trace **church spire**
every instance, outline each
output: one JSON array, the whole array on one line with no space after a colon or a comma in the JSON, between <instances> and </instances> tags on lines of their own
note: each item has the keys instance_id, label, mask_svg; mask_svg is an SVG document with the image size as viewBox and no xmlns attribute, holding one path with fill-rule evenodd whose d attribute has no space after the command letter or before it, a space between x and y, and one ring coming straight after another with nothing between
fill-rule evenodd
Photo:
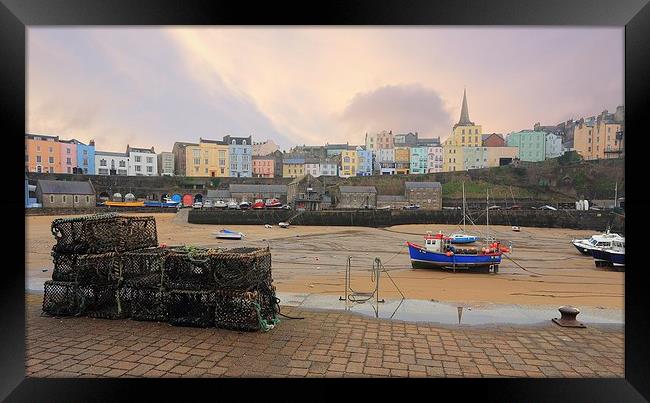
<instances>
[{"instance_id":1,"label":"church spire","mask_svg":"<svg viewBox=\"0 0 650 403\"><path fill-rule=\"evenodd\" d=\"M466 96L466 90L464 89L463 99L462 104L462 108L460 118L458 125L473 125L473 122L470 121L469 117L467 101Z\"/></svg>"}]
</instances>

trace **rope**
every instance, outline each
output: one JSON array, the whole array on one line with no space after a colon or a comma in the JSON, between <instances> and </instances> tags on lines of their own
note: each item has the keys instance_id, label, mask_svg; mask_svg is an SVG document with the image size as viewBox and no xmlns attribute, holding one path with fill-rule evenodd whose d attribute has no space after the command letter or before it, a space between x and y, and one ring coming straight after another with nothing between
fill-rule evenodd
<instances>
[{"instance_id":1,"label":"rope","mask_svg":"<svg viewBox=\"0 0 650 403\"><path fill-rule=\"evenodd\" d=\"M519 264L514 260L512 258L505 254L502 254L502 255L511 261L517 266L523 270L529 273L536 274L534 275L544 276L544 274L538 273L532 271L527 269Z\"/></svg>"}]
</instances>

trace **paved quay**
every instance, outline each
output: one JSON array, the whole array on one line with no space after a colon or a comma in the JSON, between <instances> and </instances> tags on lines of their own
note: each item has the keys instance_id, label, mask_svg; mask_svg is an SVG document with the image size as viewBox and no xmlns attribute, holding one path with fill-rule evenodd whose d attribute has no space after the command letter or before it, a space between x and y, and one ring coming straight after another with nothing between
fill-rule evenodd
<instances>
[{"instance_id":1,"label":"paved quay","mask_svg":"<svg viewBox=\"0 0 650 403\"><path fill-rule=\"evenodd\" d=\"M586 328L563 328L551 323L521 326L457 326L385 320L353 314L343 311L318 311L282 306L282 313L305 318L301 320L283 319L277 327L266 333L235 332L213 328L204 329L172 326L165 323L79 318L54 318L41 315L42 293L27 293L26 298L26 376L31 377L352 377L624 377L624 333L621 325L590 325Z\"/></svg>"}]
</instances>

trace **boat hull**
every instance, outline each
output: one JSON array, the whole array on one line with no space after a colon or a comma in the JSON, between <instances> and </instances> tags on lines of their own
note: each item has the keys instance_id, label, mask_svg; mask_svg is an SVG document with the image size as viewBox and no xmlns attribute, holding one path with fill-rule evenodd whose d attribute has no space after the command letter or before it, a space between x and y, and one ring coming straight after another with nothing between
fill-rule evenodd
<instances>
[{"instance_id":1,"label":"boat hull","mask_svg":"<svg viewBox=\"0 0 650 403\"><path fill-rule=\"evenodd\" d=\"M595 260L605 261L610 263L616 266L625 266L625 257L624 253L618 253L605 250L593 250L592 255Z\"/></svg>"},{"instance_id":2,"label":"boat hull","mask_svg":"<svg viewBox=\"0 0 650 403\"><path fill-rule=\"evenodd\" d=\"M454 269L465 268L488 268L491 266L499 265L501 262L501 253L489 254L474 254L470 255L460 254L456 254L448 255L444 253L429 251L414 244L408 243L411 264L414 269L427 268L450 268Z\"/></svg>"},{"instance_id":3,"label":"boat hull","mask_svg":"<svg viewBox=\"0 0 650 403\"><path fill-rule=\"evenodd\" d=\"M574 247L582 254L587 256L591 256L592 254L592 249L583 245L581 245L575 242L573 242Z\"/></svg>"}]
</instances>

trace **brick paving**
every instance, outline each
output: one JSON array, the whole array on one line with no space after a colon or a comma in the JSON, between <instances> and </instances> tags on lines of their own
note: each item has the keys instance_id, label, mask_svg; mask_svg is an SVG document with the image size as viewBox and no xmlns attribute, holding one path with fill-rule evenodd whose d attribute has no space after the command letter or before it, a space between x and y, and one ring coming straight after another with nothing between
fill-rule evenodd
<instances>
[{"instance_id":1,"label":"brick paving","mask_svg":"<svg viewBox=\"0 0 650 403\"><path fill-rule=\"evenodd\" d=\"M26 375L32 377L472 377L624 377L624 334L622 326L590 326L585 329L560 327L550 322L534 326L457 326L384 320L355 315L344 311L312 311L282 306L282 312L291 316L302 316L304 320L284 320L274 329L266 333L237 332L211 328L207 329L176 327L163 323L83 318L55 318L41 316L42 294L28 294L26 308Z\"/></svg>"}]
</instances>

